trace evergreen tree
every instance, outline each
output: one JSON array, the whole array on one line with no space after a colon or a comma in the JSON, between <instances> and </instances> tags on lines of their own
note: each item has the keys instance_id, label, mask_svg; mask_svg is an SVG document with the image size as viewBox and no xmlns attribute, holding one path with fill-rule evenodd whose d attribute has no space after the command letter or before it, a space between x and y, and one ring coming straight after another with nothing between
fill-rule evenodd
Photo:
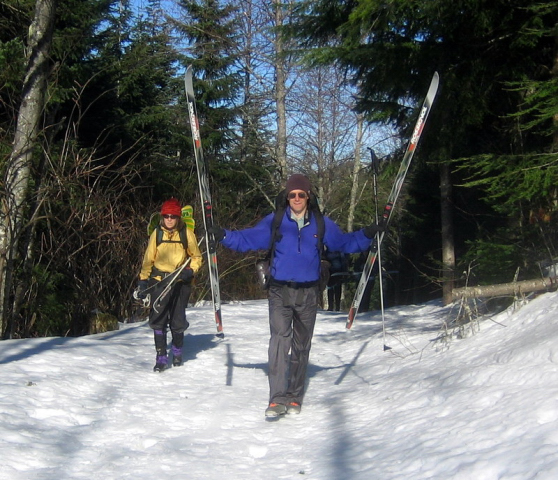
<instances>
[{"instance_id":1,"label":"evergreen tree","mask_svg":"<svg viewBox=\"0 0 558 480\"><path fill-rule=\"evenodd\" d=\"M0 160L3 169L4 157L9 154L11 148L17 115L19 104L20 93L23 82L25 63L25 55L24 50L28 27L32 18L35 1L29 0L16 3L0 2Z\"/></svg>"},{"instance_id":2,"label":"evergreen tree","mask_svg":"<svg viewBox=\"0 0 558 480\"><path fill-rule=\"evenodd\" d=\"M239 80L233 69L237 50L235 43L236 26L233 8L214 0L181 0L178 5L184 9L185 15L183 22L175 22L175 26L188 42L189 46L183 60L185 65L191 64L194 70L196 97L199 118L203 128L204 151L211 161L218 161L218 156L224 155L233 135L231 130L236 114L234 103L238 96Z\"/></svg>"},{"instance_id":3,"label":"evergreen tree","mask_svg":"<svg viewBox=\"0 0 558 480\"><path fill-rule=\"evenodd\" d=\"M554 180L550 177L541 183L540 174L532 174L533 167L547 169L549 157L538 155L551 149L555 137L549 130L553 108L551 73L556 56L555 28L558 13L549 1L528 2L524 0L486 2L402 1L386 3L367 0L359 2L321 0L304 3L296 30L313 49L310 57L317 62L334 62L347 70L349 77L362 87L361 108L374 121L390 122L403 132L407 131L413 120L409 106L423 95L432 72L438 69L442 80L442 88L427 128L437 134L424 136L414 169L421 160L428 159L431 166L460 158L470 158L469 166L477 166L469 185L477 187L466 192L457 187L468 174L453 169L453 176L456 231L468 231L472 240L478 236L500 245L517 244L508 263L522 266L533 265L534 238L522 229L525 216L536 204L533 199L519 198L517 192L524 186L516 181L528 171L533 185L550 185ZM493 178L503 196L513 204L515 209L504 212L492 202L482 208L482 214L469 208L480 204L475 200L489 177ZM439 218L437 214L418 205L415 218ZM442 229L442 224L420 232L422 243L427 235ZM425 252L421 251L419 256L407 251L408 258L420 265ZM461 255L468 248L463 237L455 247ZM442 182L448 183L449 169L440 168ZM544 82L545 88L528 89L534 80ZM551 204L553 194L543 188L541 194ZM501 271L501 280L510 280L510 271ZM507 183L498 180L498 171L511 181ZM441 267L430 261L430 273ZM476 263L490 260L479 253ZM527 151L532 161L528 164L522 161ZM482 228L476 233L470 229L478 224ZM427 257L437 257L432 249ZM423 271L425 278L435 278Z\"/></svg>"},{"instance_id":4,"label":"evergreen tree","mask_svg":"<svg viewBox=\"0 0 558 480\"><path fill-rule=\"evenodd\" d=\"M177 169L177 152L184 123L177 118L181 113L177 100L183 84L175 79L176 55L157 1L150 2L147 16L136 21L131 14L128 1L104 0L87 1L59 0L51 54L53 68L49 76L48 94L41 134L42 148L33 158L33 180L28 202L29 250L24 256L30 264L29 268L19 270L14 289L24 294L15 308L18 320L13 329L14 336L70 334L87 333L90 311L97 309L122 317L129 313L130 287L135 283L140 257L145 245L145 224L154 204L160 205L160 196L174 194L180 190L175 181L176 172L184 173L184 168ZM26 25L12 22L10 31L22 37L2 38L0 45L0 63L17 57L17 46L25 43ZM2 69L1 97L16 107L21 87L14 74L24 71L20 68ZM0 118L3 133L14 129L9 125L13 112ZM12 18L24 18L25 2L20 2Z\"/></svg>"}]
</instances>

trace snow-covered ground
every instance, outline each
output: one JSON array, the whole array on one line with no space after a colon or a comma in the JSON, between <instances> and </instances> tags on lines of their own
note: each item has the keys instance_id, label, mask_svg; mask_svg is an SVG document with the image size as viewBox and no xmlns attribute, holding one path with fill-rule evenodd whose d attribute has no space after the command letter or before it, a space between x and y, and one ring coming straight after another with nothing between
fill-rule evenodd
<instances>
[{"instance_id":1,"label":"snow-covered ground","mask_svg":"<svg viewBox=\"0 0 558 480\"><path fill-rule=\"evenodd\" d=\"M307 393L301 414L269 421L264 418L268 392L266 365L268 334L266 301L241 302L222 306L226 339L216 340L211 307L190 308L185 366L153 374L154 350L151 329L144 323L122 324L119 331L78 338L43 338L0 342L0 480L214 479L219 480L328 479L335 480L408 479L517 480L558 478L558 293L547 293L522 306L479 323L475 335L440 342L441 326L455 315L455 310L436 303L387 309L385 343L378 311L359 315L350 333L344 329L345 314L320 311L314 337Z\"/></svg>"}]
</instances>

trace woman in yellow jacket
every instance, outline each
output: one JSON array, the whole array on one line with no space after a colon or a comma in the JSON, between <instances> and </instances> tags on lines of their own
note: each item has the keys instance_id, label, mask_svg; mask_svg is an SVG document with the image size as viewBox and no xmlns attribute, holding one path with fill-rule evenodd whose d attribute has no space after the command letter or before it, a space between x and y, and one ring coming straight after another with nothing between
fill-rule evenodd
<instances>
[{"instance_id":1,"label":"woman in yellow jacket","mask_svg":"<svg viewBox=\"0 0 558 480\"><path fill-rule=\"evenodd\" d=\"M152 308L149 317L149 325L154 331L156 354L156 363L153 370L160 373L168 367L167 346L167 327L171 329L172 341L173 366L182 366L182 353L184 334L189 325L186 319L186 310L191 290L191 285L194 275L202 265L202 258L195 234L187 228L181 218L181 205L174 197L162 204L160 225L151 234L144 257L138 287L140 293L147 288L152 289L151 298L158 298L165 285L157 286L161 280L185 263L190 258L189 264L183 269L179 277L174 283L171 290L157 305L157 310ZM159 233L160 242L157 239L157 229L162 229L162 237Z\"/></svg>"}]
</instances>

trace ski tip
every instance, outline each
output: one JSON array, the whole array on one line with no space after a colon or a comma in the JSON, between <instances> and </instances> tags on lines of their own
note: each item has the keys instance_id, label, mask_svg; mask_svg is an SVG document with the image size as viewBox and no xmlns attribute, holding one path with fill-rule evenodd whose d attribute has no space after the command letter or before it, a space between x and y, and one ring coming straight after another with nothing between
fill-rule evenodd
<instances>
[{"instance_id":1,"label":"ski tip","mask_svg":"<svg viewBox=\"0 0 558 480\"><path fill-rule=\"evenodd\" d=\"M193 89L193 78L192 65L189 65L186 70L185 73L184 79L186 92L188 97L193 97L194 94Z\"/></svg>"},{"instance_id":2,"label":"ski tip","mask_svg":"<svg viewBox=\"0 0 558 480\"><path fill-rule=\"evenodd\" d=\"M426 98L432 101L437 92L439 84L439 76L438 72L434 72Z\"/></svg>"}]
</instances>

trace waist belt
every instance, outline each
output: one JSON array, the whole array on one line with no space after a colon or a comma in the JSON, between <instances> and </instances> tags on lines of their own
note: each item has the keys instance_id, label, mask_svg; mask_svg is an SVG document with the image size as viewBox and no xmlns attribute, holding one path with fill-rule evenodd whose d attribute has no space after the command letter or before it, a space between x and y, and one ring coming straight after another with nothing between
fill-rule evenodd
<instances>
[{"instance_id":1,"label":"waist belt","mask_svg":"<svg viewBox=\"0 0 558 480\"><path fill-rule=\"evenodd\" d=\"M174 272L164 272L153 266L152 269L151 273L150 278L161 277L161 279L163 279L172 273Z\"/></svg>"},{"instance_id":2,"label":"waist belt","mask_svg":"<svg viewBox=\"0 0 558 480\"><path fill-rule=\"evenodd\" d=\"M318 285L319 281L317 280L315 281L305 282L283 281L272 278L270 281L270 286L286 286L295 289L310 288Z\"/></svg>"}]
</instances>

